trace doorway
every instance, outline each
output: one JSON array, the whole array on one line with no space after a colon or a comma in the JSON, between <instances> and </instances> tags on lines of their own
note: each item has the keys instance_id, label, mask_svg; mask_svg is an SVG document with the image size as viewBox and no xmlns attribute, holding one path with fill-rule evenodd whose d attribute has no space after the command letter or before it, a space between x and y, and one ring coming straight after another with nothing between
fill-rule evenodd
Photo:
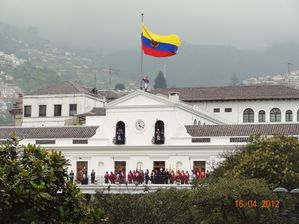
<instances>
[{"instance_id":1,"label":"doorway","mask_svg":"<svg viewBox=\"0 0 299 224\"><path fill-rule=\"evenodd\" d=\"M119 171L120 169L126 176L126 161L115 161L114 164L114 169L116 175Z\"/></svg>"},{"instance_id":2,"label":"doorway","mask_svg":"<svg viewBox=\"0 0 299 224\"><path fill-rule=\"evenodd\" d=\"M76 178L77 183L81 183L81 180L82 182L84 172L87 172L88 174L88 162L86 161L77 161L77 167L76 174L77 180Z\"/></svg>"},{"instance_id":3,"label":"doorway","mask_svg":"<svg viewBox=\"0 0 299 224\"><path fill-rule=\"evenodd\" d=\"M153 161L153 170L160 170L162 168L164 171L165 169L165 161Z\"/></svg>"}]
</instances>

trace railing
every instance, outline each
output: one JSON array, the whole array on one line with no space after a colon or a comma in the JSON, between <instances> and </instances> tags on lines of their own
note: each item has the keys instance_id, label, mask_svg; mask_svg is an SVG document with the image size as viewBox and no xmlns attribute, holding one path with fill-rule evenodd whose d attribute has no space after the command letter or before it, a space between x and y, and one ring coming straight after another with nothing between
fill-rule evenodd
<instances>
[{"instance_id":1,"label":"railing","mask_svg":"<svg viewBox=\"0 0 299 224\"><path fill-rule=\"evenodd\" d=\"M192 185L188 184L137 184L106 184L102 185L78 185L78 186L83 194L94 194L99 191L100 192L102 192L106 194L138 194L145 193L154 192L160 189L168 189L172 188L181 189L192 189Z\"/></svg>"}]
</instances>

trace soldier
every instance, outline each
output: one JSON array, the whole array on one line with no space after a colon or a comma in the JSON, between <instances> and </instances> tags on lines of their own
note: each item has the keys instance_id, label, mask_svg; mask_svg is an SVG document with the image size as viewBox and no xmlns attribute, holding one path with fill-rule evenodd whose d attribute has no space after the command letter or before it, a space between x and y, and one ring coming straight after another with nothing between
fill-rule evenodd
<instances>
[{"instance_id":1,"label":"soldier","mask_svg":"<svg viewBox=\"0 0 299 224\"><path fill-rule=\"evenodd\" d=\"M185 182L185 178L184 180L185 176L184 170L182 170L181 172L180 181L181 179L181 184L184 184Z\"/></svg>"},{"instance_id":2,"label":"soldier","mask_svg":"<svg viewBox=\"0 0 299 224\"><path fill-rule=\"evenodd\" d=\"M133 174L131 170L130 170L128 174L128 180L129 184L132 184L133 176Z\"/></svg>"},{"instance_id":3,"label":"soldier","mask_svg":"<svg viewBox=\"0 0 299 224\"><path fill-rule=\"evenodd\" d=\"M95 182L95 172L96 171L92 170L91 175L91 184L94 184Z\"/></svg>"},{"instance_id":4,"label":"soldier","mask_svg":"<svg viewBox=\"0 0 299 224\"><path fill-rule=\"evenodd\" d=\"M109 174L109 179L111 183L111 184L115 184L115 178L116 178L115 174L111 171L110 176Z\"/></svg>"},{"instance_id":5,"label":"soldier","mask_svg":"<svg viewBox=\"0 0 299 224\"><path fill-rule=\"evenodd\" d=\"M155 178L154 180L155 176L155 172L153 169L150 176L151 182L151 184L154 184L155 182Z\"/></svg>"},{"instance_id":6,"label":"soldier","mask_svg":"<svg viewBox=\"0 0 299 224\"><path fill-rule=\"evenodd\" d=\"M142 80L143 85L142 85L144 90L147 92L149 88L149 80L147 74Z\"/></svg>"},{"instance_id":7,"label":"soldier","mask_svg":"<svg viewBox=\"0 0 299 224\"><path fill-rule=\"evenodd\" d=\"M74 178L74 173L72 169L69 175L71 181L73 184Z\"/></svg>"},{"instance_id":8,"label":"soldier","mask_svg":"<svg viewBox=\"0 0 299 224\"><path fill-rule=\"evenodd\" d=\"M189 180L190 176L188 171L186 171L184 181L185 179L185 184L188 184L189 182Z\"/></svg>"},{"instance_id":9,"label":"soldier","mask_svg":"<svg viewBox=\"0 0 299 224\"><path fill-rule=\"evenodd\" d=\"M145 184L148 184L149 179L150 179L149 175L149 171L150 170L146 169L145 176Z\"/></svg>"},{"instance_id":10,"label":"soldier","mask_svg":"<svg viewBox=\"0 0 299 224\"><path fill-rule=\"evenodd\" d=\"M107 170L104 176L105 182L105 184L107 184L109 183L109 174Z\"/></svg>"},{"instance_id":11,"label":"soldier","mask_svg":"<svg viewBox=\"0 0 299 224\"><path fill-rule=\"evenodd\" d=\"M165 183L168 184L169 182L169 173L168 169L166 169L165 176Z\"/></svg>"}]
</instances>

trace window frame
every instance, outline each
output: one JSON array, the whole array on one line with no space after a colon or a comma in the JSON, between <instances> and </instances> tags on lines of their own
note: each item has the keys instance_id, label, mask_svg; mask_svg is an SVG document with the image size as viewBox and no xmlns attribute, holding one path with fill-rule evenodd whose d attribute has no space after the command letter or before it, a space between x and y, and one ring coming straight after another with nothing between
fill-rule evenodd
<instances>
[{"instance_id":1,"label":"window frame","mask_svg":"<svg viewBox=\"0 0 299 224\"><path fill-rule=\"evenodd\" d=\"M292 122L293 120L293 114L292 110L287 110L285 113L285 121L288 122Z\"/></svg>"},{"instance_id":2,"label":"window frame","mask_svg":"<svg viewBox=\"0 0 299 224\"><path fill-rule=\"evenodd\" d=\"M39 117L46 117L47 115L47 105L39 105Z\"/></svg>"},{"instance_id":3,"label":"window frame","mask_svg":"<svg viewBox=\"0 0 299 224\"><path fill-rule=\"evenodd\" d=\"M77 113L77 104L69 104L69 116L75 116ZM73 109L72 110L72 106L75 106L75 110ZM75 111L75 113L73 112Z\"/></svg>"},{"instance_id":4,"label":"window frame","mask_svg":"<svg viewBox=\"0 0 299 224\"><path fill-rule=\"evenodd\" d=\"M31 117L32 113L32 106L30 105L24 105L24 117ZM26 107L27 108L31 109L29 111L31 112L28 114L26 113L27 111Z\"/></svg>"},{"instance_id":5,"label":"window frame","mask_svg":"<svg viewBox=\"0 0 299 224\"><path fill-rule=\"evenodd\" d=\"M215 113L219 113L220 112L220 108L214 108L213 111Z\"/></svg>"},{"instance_id":6,"label":"window frame","mask_svg":"<svg viewBox=\"0 0 299 224\"><path fill-rule=\"evenodd\" d=\"M258 121L261 122L266 122L266 112L264 110L260 110L258 116Z\"/></svg>"},{"instance_id":7,"label":"window frame","mask_svg":"<svg viewBox=\"0 0 299 224\"><path fill-rule=\"evenodd\" d=\"M54 107L54 117L61 117L62 115L62 104L55 104ZM56 109L57 106L60 106L59 114L57 116L56 111L57 113Z\"/></svg>"},{"instance_id":8,"label":"window frame","mask_svg":"<svg viewBox=\"0 0 299 224\"><path fill-rule=\"evenodd\" d=\"M281 122L281 110L278 108L272 108L270 111L270 122ZM274 112L275 110L275 114Z\"/></svg>"},{"instance_id":9,"label":"window frame","mask_svg":"<svg viewBox=\"0 0 299 224\"><path fill-rule=\"evenodd\" d=\"M243 112L243 123L254 123L254 110L251 108L246 108Z\"/></svg>"},{"instance_id":10,"label":"window frame","mask_svg":"<svg viewBox=\"0 0 299 224\"><path fill-rule=\"evenodd\" d=\"M225 113L229 113L232 112L232 108L225 108L224 111Z\"/></svg>"}]
</instances>

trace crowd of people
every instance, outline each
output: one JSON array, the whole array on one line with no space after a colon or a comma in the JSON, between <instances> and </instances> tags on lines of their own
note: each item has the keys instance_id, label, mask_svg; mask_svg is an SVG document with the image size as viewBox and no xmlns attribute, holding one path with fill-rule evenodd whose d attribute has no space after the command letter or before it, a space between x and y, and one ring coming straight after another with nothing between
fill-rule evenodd
<instances>
[{"instance_id":1,"label":"crowd of people","mask_svg":"<svg viewBox=\"0 0 299 224\"><path fill-rule=\"evenodd\" d=\"M111 170L110 174L107 170L104 176L104 184L113 184L117 183L122 184L126 183L131 184L150 184L148 183L155 184L189 184L191 180L196 179L201 179L205 178L208 173L204 169L192 171L191 174L188 171L180 170L175 171L161 168L161 169L152 170L151 173L147 168L145 171L141 170L130 170L126 176L124 171L120 170L113 172ZM86 171L84 171L81 179L78 183L84 184L88 184L89 178ZM90 184L95 184L95 172L93 169L90 175ZM70 174L70 178L73 182L74 178L74 174L72 170Z\"/></svg>"}]
</instances>

